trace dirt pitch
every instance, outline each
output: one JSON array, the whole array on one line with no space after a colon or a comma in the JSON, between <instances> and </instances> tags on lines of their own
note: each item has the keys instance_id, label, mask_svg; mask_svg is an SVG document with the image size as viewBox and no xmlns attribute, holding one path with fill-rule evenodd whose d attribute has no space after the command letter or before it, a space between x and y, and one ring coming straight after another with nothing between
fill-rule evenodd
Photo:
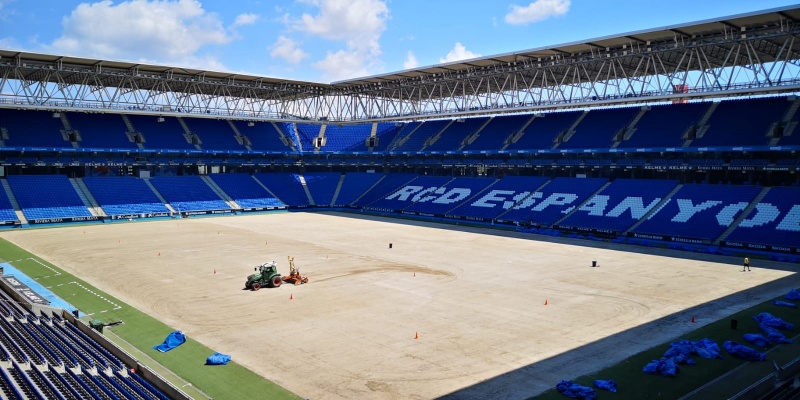
<instances>
[{"instance_id":1,"label":"dirt pitch","mask_svg":"<svg viewBox=\"0 0 800 400\"><path fill-rule=\"evenodd\" d=\"M231 354L235 361L308 399L427 399L445 396L451 398L523 399L555 386L556 382L596 370L711 321L770 298L799 283L790 271L756 262L752 273L741 273L739 259L686 260L666 251L653 255L569 244L568 240L550 240L495 231L329 213L280 213L259 215L74 226L55 229L2 232L3 237L82 278L219 352ZM250 292L242 290L246 276L260 263L275 260L284 274L290 254L311 283ZM590 268L591 260L597 260L601 267Z\"/></svg>"}]
</instances>

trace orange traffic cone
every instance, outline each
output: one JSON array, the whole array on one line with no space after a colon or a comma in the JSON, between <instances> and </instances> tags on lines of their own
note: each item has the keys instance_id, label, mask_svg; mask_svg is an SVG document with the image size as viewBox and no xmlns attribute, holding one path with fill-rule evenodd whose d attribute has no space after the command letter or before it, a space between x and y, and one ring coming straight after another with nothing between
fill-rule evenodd
<instances>
[{"instance_id":1,"label":"orange traffic cone","mask_svg":"<svg viewBox=\"0 0 800 400\"><path fill-rule=\"evenodd\" d=\"M161 255L160 250L157 255L158 256L160 256Z\"/></svg>"},{"instance_id":2,"label":"orange traffic cone","mask_svg":"<svg viewBox=\"0 0 800 400\"><path fill-rule=\"evenodd\" d=\"M544 305L548 305L548 301L549 300L545 299Z\"/></svg>"},{"instance_id":3,"label":"orange traffic cone","mask_svg":"<svg viewBox=\"0 0 800 400\"><path fill-rule=\"evenodd\" d=\"M217 274L216 269L214 269L213 272L213 274Z\"/></svg>"},{"instance_id":4,"label":"orange traffic cone","mask_svg":"<svg viewBox=\"0 0 800 400\"><path fill-rule=\"evenodd\" d=\"M691 323L695 323L696 322L695 320L695 316L692 316L690 321Z\"/></svg>"},{"instance_id":5,"label":"orange traffic cone","mask_svg":"<svg viewBox=\"0 0 800 400\"><path fill-rule=\"evenodd\" d=\"M293 300L293 294L290 294L290 300Z\"/></svg>"},{"instance_id":6,"label":"orange traffic cone","mask_svg":"<svg viewBox=\"0 0 800 400\"><path fill-rule=\"evenodd\" d=\"M415 335L414 339L416 340L420 339L419 338L418 332L415 332Z\"/></svg>"}]
</instances>

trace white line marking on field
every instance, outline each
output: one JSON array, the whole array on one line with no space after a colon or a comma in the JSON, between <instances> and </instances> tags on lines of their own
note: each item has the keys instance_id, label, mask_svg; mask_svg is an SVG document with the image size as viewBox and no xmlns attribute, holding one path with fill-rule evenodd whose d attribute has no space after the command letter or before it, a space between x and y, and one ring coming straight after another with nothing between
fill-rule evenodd
<instances>
[{"instance_id":1,"label":"white line marking on field","mask_svg":"<svg viewBox=\"0 0 800 400\"><path fill-rule=\"evenodd\" d=\"M37 259L33 258L29 258L27 259L33 261L46 268L49 269L54 272L54 275L52 276L57 276L61 275L61 273L55 269L43 263ZM45 277L48 278L49 276Z\"/></svg>"},{"instance_id":2,"label":"white line marking on field","mask_svg":"<svg viewBox=\"0 0 800 400\"><path fill-rule=\"evenodd\" d=\"M73 281L74 282L70 282L67 284L74 284L78 286L84 290L92 294L109 303L113 306L114 306L113 310L121 309L122 307L88 288L77 282ZM107 311L103 311L101 312L105 312ZM90 315L92 314L88 314L86 315Z\"/></svg>"}]
</instances>

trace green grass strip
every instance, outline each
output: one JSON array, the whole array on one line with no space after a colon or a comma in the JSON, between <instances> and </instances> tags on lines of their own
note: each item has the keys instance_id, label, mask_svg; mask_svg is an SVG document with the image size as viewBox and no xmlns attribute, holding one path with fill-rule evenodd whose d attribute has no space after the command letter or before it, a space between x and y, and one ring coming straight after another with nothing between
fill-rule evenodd
<instances>
[{"instance_id":1,"label":"green grass strip","mask_svg":"<svg viewBox=\"0 0 800 400\"><path fill-rule=\"evenodd\" d=\"M106 323L122 320L124 324L113 327L113 333L176 374L196 388L214 399L229 399L260 398L281 400L286 399L299 399L300 397L260 376L242 366L232 362L225 366L205 366L205 358L215 352L189 337L186 343L166 353L161 353L151 348L155 345L160 344L168 334L176 329L171 327L103 292L82 280L5 240L0 238L0 258L12 265L82 311L94 315L83 317L84 320L99 319ZM137 357L142 364L148 365L148 360ZM154 370L159 371L157 367L151 366ZM173 383L180 387L184 385Z\"/></svg>"},{"instance_id":2,"label":"green grass strip","mask_svg":"<svg viewBox=\"0 0 800 400\"><path fill-rule=\"evenodd\" d=\"M800 309L775 306L769 301L732 315L728 318L711 323L667 342L637 354L615 365L595 373L576 378L567 376L563 378L592 388L595 379L610 379L616 381L618 388L617 394L598 389L598 398L612 398L616 400L667 399L678 399L734 369L739 368L735 373L717 382L691 398L728 398L746 388L774 370L773 359L780 367L800 356L800 347L798 343L770 346L766 362L748 362L729 355L721 346L726 341L731 340L750 347L756 348L743 340L742 335L746 333L761 333L752 317L762 312L768 312L786 321L795 323L796 327L794 331L783 331L789 339L797 334L798 330L796 321L800 321ZM681 339L699 340L704 338L715 340L719 345L724 358L707 360L696 356L692 357L698 365L680 365L680 370L675 378L641 372L643 367L652 360L660 359L671 343ZM559 382L553 382L553 388L530 400L562 400L566 398L555 390L555 385ZM731 318L738 320L738 328L733 330L730 323ZM755 348L763 353L766 349Z\"/></svg>"}]
</instances>

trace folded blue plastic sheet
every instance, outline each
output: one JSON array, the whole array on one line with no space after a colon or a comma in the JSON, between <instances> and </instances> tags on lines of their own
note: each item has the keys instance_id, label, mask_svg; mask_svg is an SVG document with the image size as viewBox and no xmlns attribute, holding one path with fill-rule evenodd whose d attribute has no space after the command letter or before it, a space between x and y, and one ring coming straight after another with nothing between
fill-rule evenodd
<instances>
[{"instance_id":1,"label":"folded blue plastic sheet","mask_svg":"<svg viewBox=\"0 0 800 400\"><path fill-rule=\"evenodd\" d=\"M566 397L584 400L597 400L597 392L593 389L589 387L580 385L568 380L563 380L555 386L557 391Z\"/></svg>"},{"instance_id":2,"label":"folded blue plastic sheet","mask_svg":"<svg viewBox=\"0 0 800 400\"><path fill-rule=\"evenodd\" d=\"M760 334L754 333L743 334L743 339L747 342L755 346L760 347L766 347L770 345L770 340Z\"/></svg>"},{"instance_id":3,"label":"folded blue plastic sheet","mask_svg":"<svg viewBox=\"0 0 800 400\"><path fill-rule=\"evenodd\" d=\"M727 341L723 343L723 348L730 354L737 357L750 361L763 361L766 355L756 350L733 341Z\"/></svg>"},{"instance_id":4,"label":"folded blue plastic sheet","mask_svg":"<svg viewBox=\"0 0 800 400\"><path fill-rule=\"evenodd\" d=\"M794 342L786 338L784 334L777 329L763 324L759 324L759 329L767 335L767 339L769 340L771 344L789 344Z\"/></svg>"},{"instance_id":5,"label":"folded blue plastic sheet","mask_svg":"<svg viewBox=\"0 0 800 400\"><path fill-rule=\"evenodd\" d=\"M596 380L592 383L596 388L607 390L615 394L617 390L617 386L614 380Z\"/></svg>"},{"instance_id":6,"label":"folded blue plastic sheet","mask_svg":"<svg viewBox=\"0 0 800 400\"><path fill-rule=\"evenodd\" d=\"M656 374L660 374L664 376L676 377L679 370L679 367L673 358L662 357L662 358L658 360L654 360L649 363L643 368L643 372L647 373Z\"/></svg>"},{"instance_id":7,"label":"folded blue plastic sheet","mask_svg":"<svg viewBox=\"0 0 800 400\"><path fill-rule=\"evenodd\" d=\"M773 305L792 308L797 308L797 305L794 303L787 302L779 300L773 300L772 303Z\"/></svg>"},{"instance_id":8,"label":"folded blue plastic sheet","mask_svg":"<svg viewBox=\"0 0 800 400\"><path fill-rule=\"evenodd\" d=\"M786 296L785 294L785 299L790 300L800 300L800 289L792 289Z\"/></svg>"},{"instance_id":9,"label":"folded blue plastic sheet","mask_svg":"<svg viewBox=\"0 0 800 400\"><path fill-rule=\"evenodd\" d=\"M206 364L209 365L226 365L231 360L231 356L229 355L224 354L216 352L212 355L208 357L207 356Z\"/></svg>"},{"instance_id":10,"label":"folded blue plastic sheet","mask_svg":"<svg viewBox=\"0 0 800 400\"><path fill-rule=\"evenodd\" d=\"M152 347L161 352L166 352L171 350L185 343L186 339L185 335L180 331L174 331L168 335L162 344Z\"/></svg>"},{"instance_id":11,"label":"folded blue plastic sheet","mask_svg":"<svg viewBox=\"0 0 800 400\"><path fill-rule=\"evenodd\" d=\"M762 312L752 318L760 324L779 329L786 330L793 330L793 324L785 321L766 312Z\"/></svg>"}]
</instances>

